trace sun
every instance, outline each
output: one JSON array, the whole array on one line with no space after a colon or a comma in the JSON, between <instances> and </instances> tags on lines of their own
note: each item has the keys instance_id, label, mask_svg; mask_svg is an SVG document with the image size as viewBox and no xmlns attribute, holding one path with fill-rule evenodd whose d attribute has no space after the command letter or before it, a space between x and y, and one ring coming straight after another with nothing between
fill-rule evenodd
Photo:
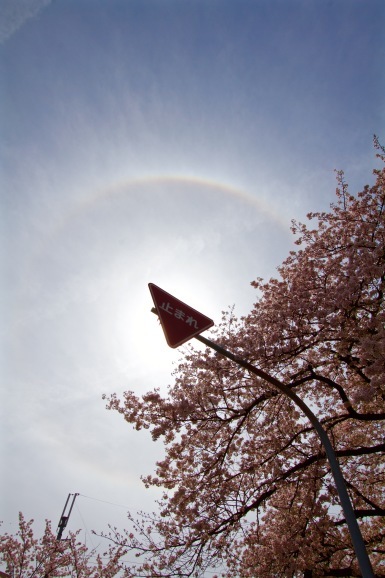
<instances>
[{"instance_id":1,"label":"sun","mask_svg":"<svg viewBox=\"0 0 385 578\"><path fill-rule=\"evenodd\" d=\"M111 356L118 371L127 375L127 381L133 385L132 389L143 386L147 389L158 387L163 389L170 384L171 376L177 362L182 356L181 350L175 350L168 346L158 319L151 311L153 304L147 284L129 287L122 281L120 293L111 308L113 338L111 342Z\"/></svg>"}]
</instances>

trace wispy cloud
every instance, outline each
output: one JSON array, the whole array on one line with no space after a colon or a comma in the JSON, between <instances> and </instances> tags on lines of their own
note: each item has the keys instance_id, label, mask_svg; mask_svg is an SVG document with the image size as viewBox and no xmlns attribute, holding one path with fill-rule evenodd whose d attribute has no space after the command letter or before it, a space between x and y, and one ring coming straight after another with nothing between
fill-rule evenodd
<instances>
[{"instance_id":1,"label":"wispy cloud","mask_svg":"<svg viewBox=\"0 0 385 578\"><path fill-rule=\"evenodd\" d=\"M4 43L9 38L30 19L34 17L52 1L50 0L2 0L0 4L0 44Z\"/></svg>"}]
</instances>

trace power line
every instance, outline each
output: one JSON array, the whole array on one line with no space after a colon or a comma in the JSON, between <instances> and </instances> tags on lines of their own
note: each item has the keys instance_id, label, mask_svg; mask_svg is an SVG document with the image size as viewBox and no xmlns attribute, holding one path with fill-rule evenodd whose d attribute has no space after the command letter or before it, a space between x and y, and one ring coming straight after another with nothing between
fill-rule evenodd
<instances>
[{"instance_id":1,"label":"power line","mask_svg":"<svg viewBox=\"0 0 385 578\"><path fill-rule=\"evenodd\" d=\"M124 508L129 509L129 506L121 504L119 504L96 498L88 496L82 494L78 494L79 496L96 501L119 507L123 507Z\"/></svg>"},{"instance_id":2,"label":"power line","mask_svg":"<svg viewBox=\"0 0 385 578\"><path fill-rule=\"evenodd\" d=\"M96 547L92 539L91 533L89 531L87 525L77 504L76 505L76 509L82 521L85 528L85 537L87 540L87 537L90 539L91 543L93 549L96 550Z\"/></svg>"}]
</instances>

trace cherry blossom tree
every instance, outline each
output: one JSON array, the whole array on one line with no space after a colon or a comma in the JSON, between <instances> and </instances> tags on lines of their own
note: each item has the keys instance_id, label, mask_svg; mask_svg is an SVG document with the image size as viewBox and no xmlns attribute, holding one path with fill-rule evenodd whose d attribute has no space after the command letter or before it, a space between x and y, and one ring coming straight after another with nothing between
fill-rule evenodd
<instances>
[{"instance_id":1,"label":"cherry blossom tree","mask_svg":"<svg viewBox=\"0 0 385 578\"><path fill-rule=\"evenodd\" d=\"M34 536L33 527L33 520L27 521L20 512L19 517L19 528L15 536L7 533L0 535L0 566L3 570L0 575L11 578L47 578L60 577L83 578L112 578L118 575L122 565L120 561L122 555L127 551L123 548L109 545L106 552L102 555L88 549L84 544L79 541L78 532L72 533L64 540L57 540L51 529L51 524L47 521L43 536L38 539Z\"/></svg>"},{"instance_id":2,"label":"cherry blossom tree","mask_svg":"<svg viewBox=\"0 0 385 578\"><path fill-rule=\"evenodd\" d=\"M164 488L163 496L159 503L159 513L135 518L129 515L136 531L109 535L113 543L136 549L143 562L132 576L205 576L208 569L219 568L218 573L228 577L361 576L326 455L314 428L287 397L260 378L209 349L189 347L164 398L157 389L139 398L128 390L121 401L115 394L108 398L108 408L119 411L136 429L150 429L153 440L162 439L165 446L165 458L157 463L155 475L144 477L144 485ZM292 251L280 267L276 279L254 281L257 302L248 316L237 319L231 311L225 313L213 341L283 382L312 408L329 436L339 460L354 509L376 576L385 576L385 250L385 168L374 170L375 183L354 196L350 193L342 172L338 173L337 201L328 212L308 214L315 227L294 222L292 228L299 249ZM385 162L385 151L375 138L378 159Z\"/></svg>"}]
</instances>

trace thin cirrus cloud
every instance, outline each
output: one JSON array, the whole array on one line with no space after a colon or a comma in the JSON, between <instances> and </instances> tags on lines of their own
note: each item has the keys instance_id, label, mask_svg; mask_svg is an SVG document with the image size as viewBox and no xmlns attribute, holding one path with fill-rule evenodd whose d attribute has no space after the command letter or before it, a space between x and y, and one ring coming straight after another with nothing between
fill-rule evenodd
<instances>
[{"instance_id":1,"label":"thin cirrus cloud","mask_svg":"<svg viewBox=\"0 0 385 578\"><path fill-rule=\"evenodd\" d=\"M52 0L2 0L0 7L0 44L3 43L22 27L28 20L37 16L39 12L48 6Z\"/></svg>"},{"instance_id":2,"label":"thin cirrus cloud","mask_svg":"<svg viewBox=\"0 0 385 578\"><path fill-rule=\"evenodd\" d=\"M168 349L152 308L147 282L155 283L219 323L222 311L233 304L238 315L247 314L257 297L249 282L258 276L270 278L294 244L289 228L291 218L305 221L307 211L326 210L334 199L335 181L333 169L343 169L354 193L368 182L373 164L372 135L383 127L383 1L337 2L294 0L219 0L184 2L177 0L108 0L2 1L1 6L1 131L3 235L3 281L0 287L5 331L1 337L3 394L2 405L2 461L7 472L3 490L2 519L15 525L19 509L42 526L46 517L55 521L69 490L151 511L153 505L146 492L140 493L139 473L150 473L163 450L105 409L101 394L132 389L139 394L156 386L166 391L181 352ZM114 511L103 517L95 507L91 524L96 530L116 521Z\"/></svg>"}]
</instances>

